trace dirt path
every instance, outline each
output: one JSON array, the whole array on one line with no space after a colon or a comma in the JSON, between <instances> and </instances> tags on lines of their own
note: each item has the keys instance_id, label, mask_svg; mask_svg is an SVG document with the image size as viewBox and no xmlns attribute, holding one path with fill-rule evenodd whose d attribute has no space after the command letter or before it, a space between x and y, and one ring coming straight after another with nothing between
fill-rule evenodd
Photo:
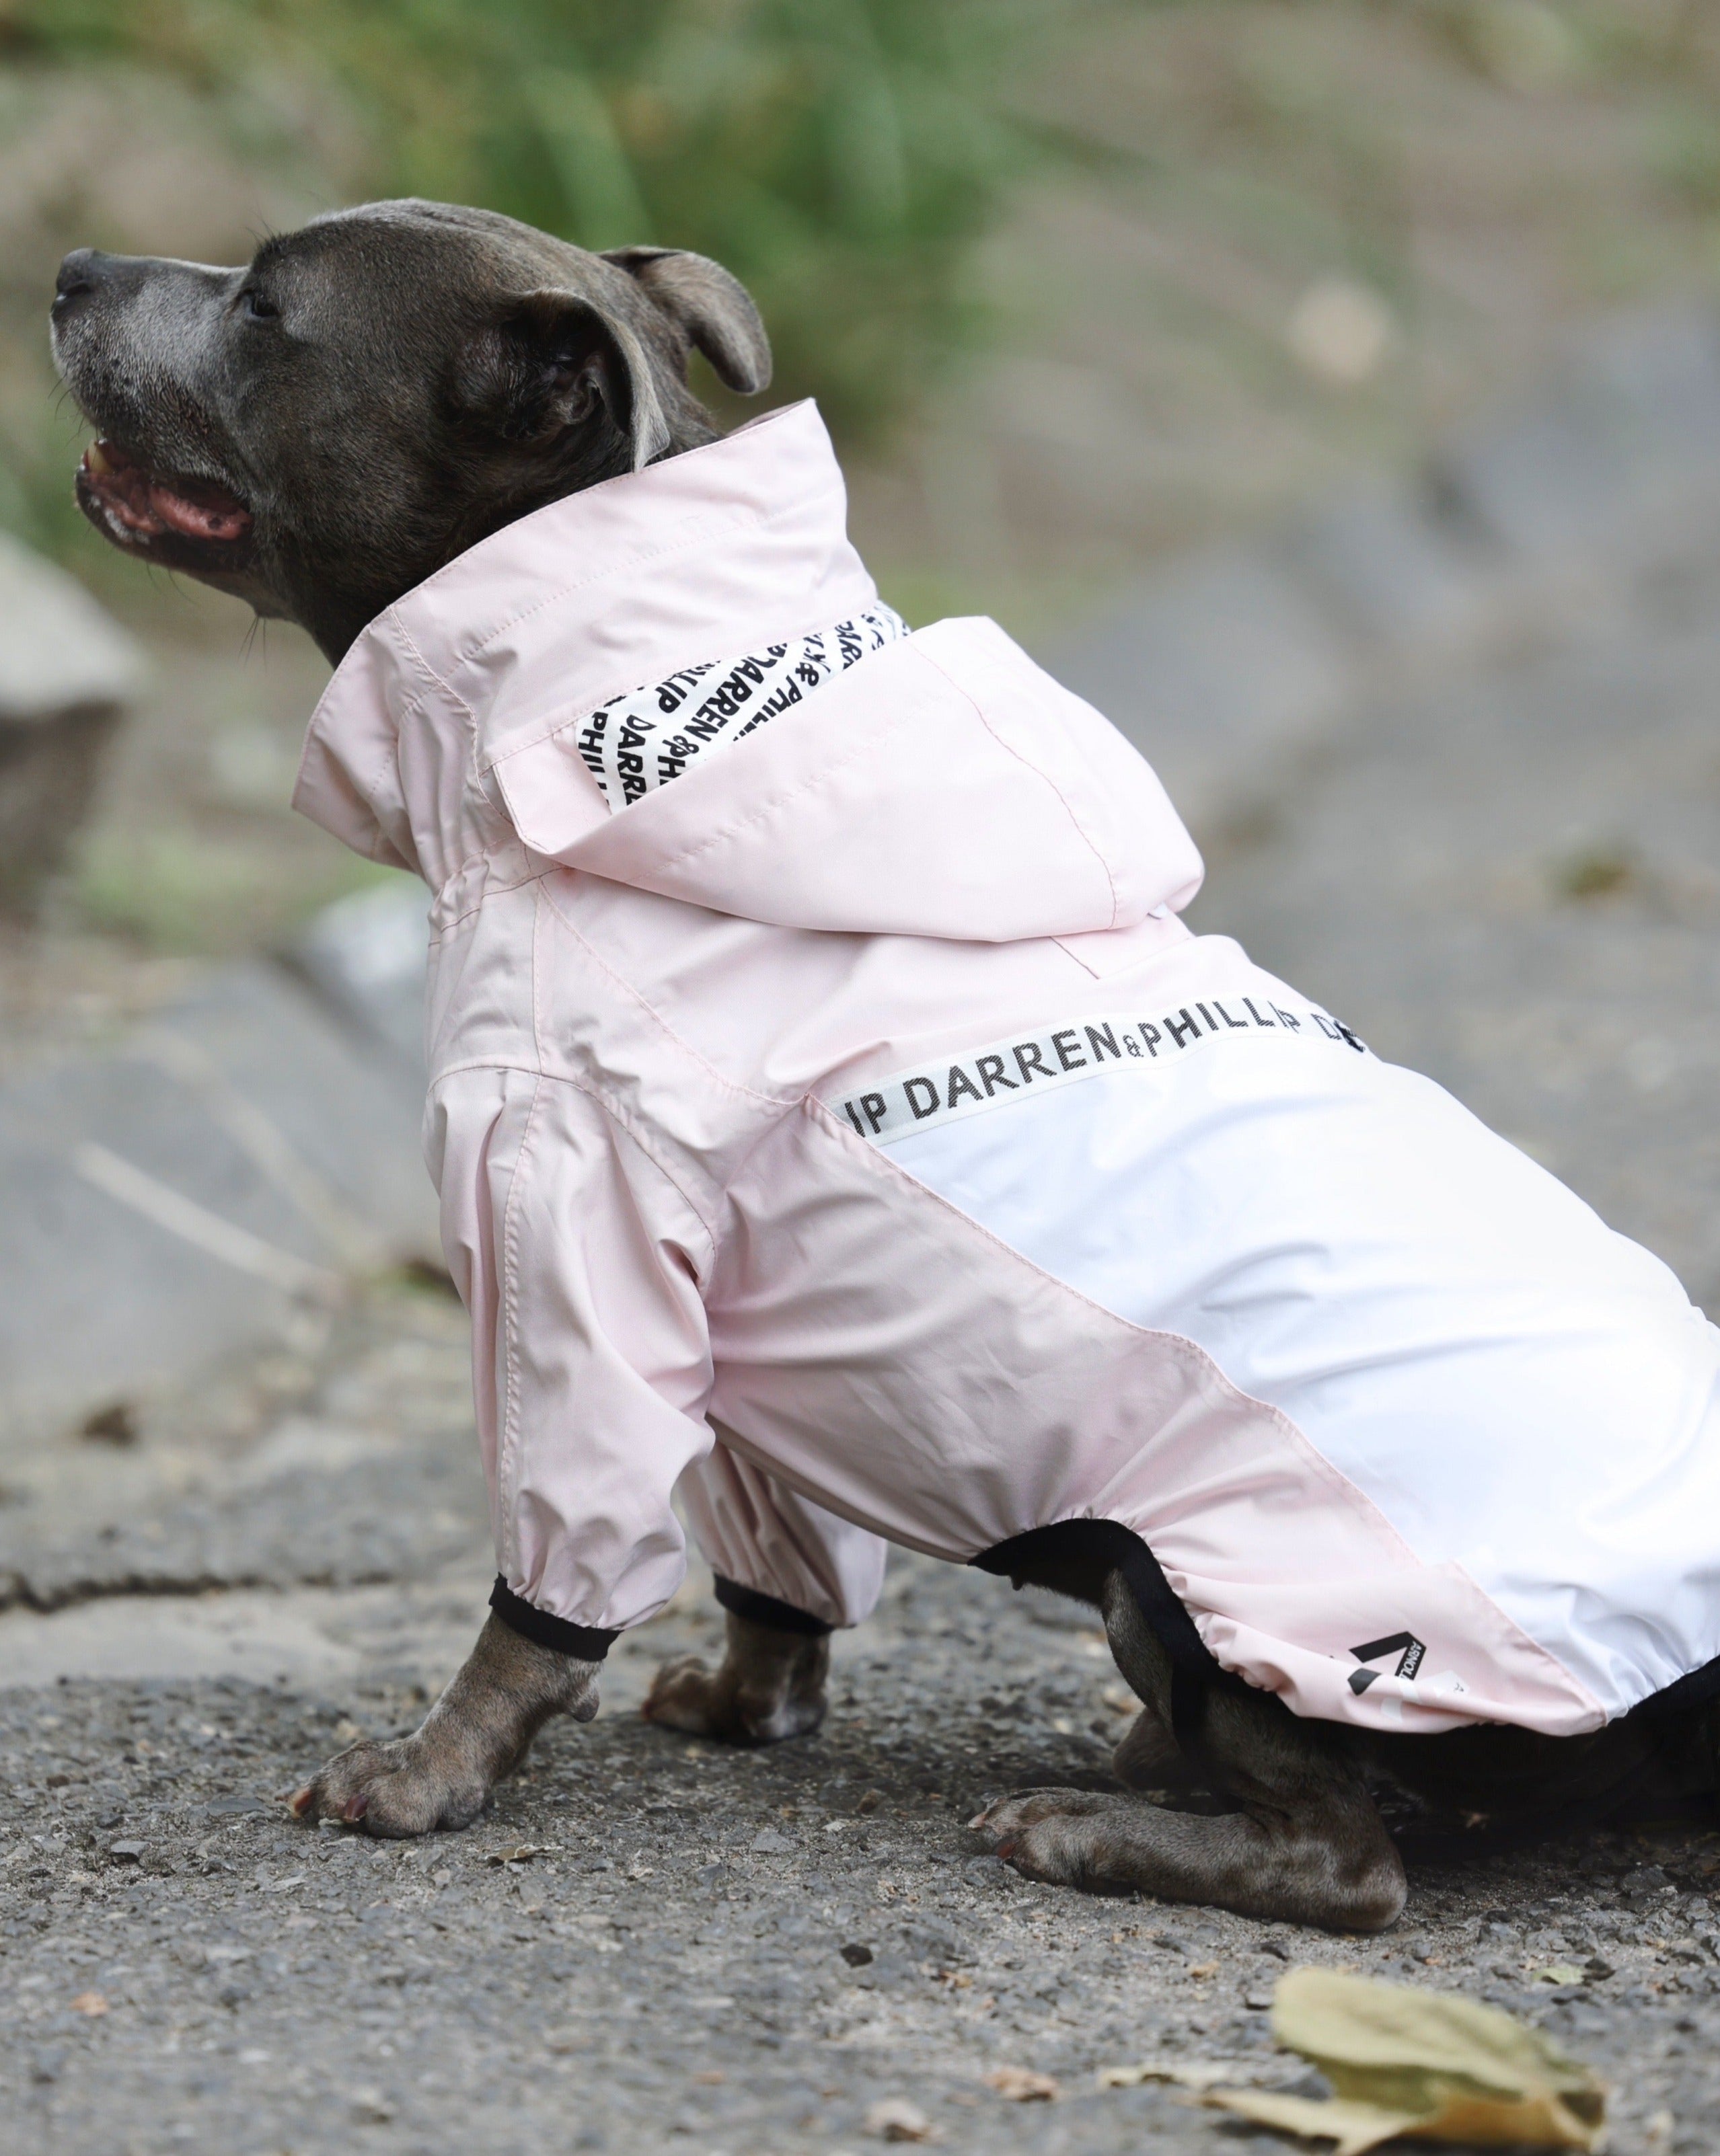
<instances>
[{"instance_id":1,"label":"dirt path","mask_svg":"<svg viewBox=\"0 0 1720 2156\"><path fill-rule=\"evenodd\" d=\"M880 1620L845 1644L827 1732L772 1753L737 1757L649 1730L630 1711L657 1656L715 1635L699 1584L615 1656L599 1722L555 1732L485 1823L464 1837L404 1849L291 1826L277 1800L305 1768L354 1733L408 1722L475 1628L487 1576L457 1312L412 1296L367 1305L318 1346L231 1378L228 1414L163 1404L137 1449L9 1514L15 1597L64 1607L3 1614L0 1972L12 2039L0 2076L0 2134L21 2151L825 2151L860 2146L877 2102L917 2105L952 2150L1219 2148L1222 2128L1159 2087L1100 2093L1094 2070L1136 2059L1230 2058L1240 2073L1294 2078L1268 2048L1263 2004L1287 1960L1340 1964L1474 1992L1546 2021L1620 2084L1618 2149L1708 2151L1720 2082L1720 1842L1685 1832L1607 1838L1415 1875L1410 1909L1393 1934L1364 1942L1025 1887L977 1849L961 1825L989 1789L1102 1768L1122 1697L1100 1638L1076 1614L917 1560L897 1564ZM1720 1292L1720 1145L1713 1133L1720 840L1720 556L1704 552L1547 646L1359 712L1250 844L1218 861L1200 925L1230 929L1377 1043L1437 1074L1674 1263L1711 1305ZM983 2078L1001 2063L1053 2074L1065 2093L1049 2107L1006 2104Z\"/></svg>"}]
</instances>

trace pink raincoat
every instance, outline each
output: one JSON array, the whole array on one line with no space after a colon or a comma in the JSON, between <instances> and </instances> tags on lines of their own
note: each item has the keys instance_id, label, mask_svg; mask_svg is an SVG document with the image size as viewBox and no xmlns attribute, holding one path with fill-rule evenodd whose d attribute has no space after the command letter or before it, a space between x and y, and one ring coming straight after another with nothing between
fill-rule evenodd
<instances>
[{"instance_id":1,"label":"pink raincoat","mask_svg":"<svg viewBox=\"0 0 1720 2156\"><path fill-rule=\"evenodd\" d=\"M427 1139L451 1268L474 1320L476 1403L502 1583L497 1604L521 1629L589 1656L664 1605L684 1572L675 1492L735 1608L760 1595L825 1625L865 1617L891 1542L962 1562L1054 1522L1110 1521L1144 1539L1217 1661L1308 1716L1427 1732L1491 1719L1562 1735L1594 1727L1720 1656L1720 1338L1667 1270L1425 1079L1390 1065L1222 937L1194 937L1176 916L1200 880L1199 856L1151 769L1109 725L981 619L897 635L845 533L843 481L815 410L801 404L701 449L554 504L488 538L387 610L347 654L311 725L296 805L366 855L421 874L434 896Z\"/></svg>"}]
</instances>

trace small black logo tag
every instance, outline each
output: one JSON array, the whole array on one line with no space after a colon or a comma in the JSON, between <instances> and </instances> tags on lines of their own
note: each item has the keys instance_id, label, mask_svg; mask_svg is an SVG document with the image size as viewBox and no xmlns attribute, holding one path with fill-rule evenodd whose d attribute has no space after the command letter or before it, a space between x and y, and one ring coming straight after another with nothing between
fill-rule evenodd
<instances>
[{"instance_id":1,"label":"small black logo tag","mask_svg":"<svg viewBox=\"0 0 1720 2156\"><path fill-rule=\"evenodd\" d=\"M1395 1654L1399 1658L1394 1673L1399 1678L1414 1681L1426 1655L1425 1644L1407 1631L1401 1632L1354 1647L1350 1650L1359 1663L1367 1663ZM1351 1673L1348 1681L1353 1691L1360 1697L1382 1672L1364 1667Z\"/></svg>"}]
</instances>

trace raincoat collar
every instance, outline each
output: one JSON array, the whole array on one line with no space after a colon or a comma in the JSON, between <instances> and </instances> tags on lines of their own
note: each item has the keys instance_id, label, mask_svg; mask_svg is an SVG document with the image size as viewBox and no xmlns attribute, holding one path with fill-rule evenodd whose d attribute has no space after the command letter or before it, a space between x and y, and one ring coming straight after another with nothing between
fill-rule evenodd
<instances>
[{"instance_id":1,"label":"raincoat collar","mask_svg":"<svg viewBox=\"0 0 1720 2156\"><path fill-rule=\"evenodd\" d=\"M386 610L348 653L313 718L295 805L369 857L418 870L439 894L484 856L526 855L717 911L785 927L994 942L1112 932L1186 903L1201 877L1199 856L1149 767L1104 720L1039 670L992 623L947 621L891 645L725 753L612 814L578 748L579 731L599 705L676 671L842 621L876 603L876 589L847 537L843 478L816 408L803 403L719 441L556 503L494 534Z\"/></svg>"}]
</instances>

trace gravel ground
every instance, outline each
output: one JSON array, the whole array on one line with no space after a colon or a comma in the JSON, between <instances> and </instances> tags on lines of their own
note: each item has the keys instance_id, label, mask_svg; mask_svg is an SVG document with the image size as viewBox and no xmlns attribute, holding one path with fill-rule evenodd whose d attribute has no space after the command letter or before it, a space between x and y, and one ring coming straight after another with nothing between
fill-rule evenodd
<instances>
[{"instance_id":1,"label":"gravel ground","mask_svg":"<svg viewBox=\"0 0 1720 2156\"><path fill-rule=\"evenodd\" d=\"M28 2152L517 2151L835 2152L876 2141L881 2102L911 2105L950 2150L1223 2148L1244 2133L1162 2087L1101 2091L1096 2070L1132 2061L1230 2061L1237 2078L1305 2086L1266 2030L1272 1981L1292 1962L1350 1967L1495 2000L1548 2026L1615 2083L1615 2150L1720 2149L1720 1836L1676 1824L1413 1868L1410 1906L1391 1933L1365 1940L1028 1886L978 1850L962 1824L993 1790L1101 1775L1127 1704L1100 1635L1078 1611L973 1574L901 1560L876 1620L840 1643L829 1723L818 1738L744 1756L651 1729L634 1712L658 1658L716 1638L701 1580L614 1654L598 1722L552 1730L485 1821L466 1835L405 1847L290 1824L279 1801L310 1765L355 1736L408 1726L477 1629L487 1578L458 1313L432 1296L378 1291L336 1324L141 1420L5 1466L0 1593L0 1971L11 2040L0 2062L0 2142ZM1201 925L1229 928L1389 1052L1433 1070L1720 1301L1720 1147L1712 1110L1720 1050L1720 560L1702 560L1559 642L1367 711L1249 844L1219 861ZM1004 2066L1055 2076L1054 2101L1009 2102L985 2078Z\"/></svg>"}]
</instances>

